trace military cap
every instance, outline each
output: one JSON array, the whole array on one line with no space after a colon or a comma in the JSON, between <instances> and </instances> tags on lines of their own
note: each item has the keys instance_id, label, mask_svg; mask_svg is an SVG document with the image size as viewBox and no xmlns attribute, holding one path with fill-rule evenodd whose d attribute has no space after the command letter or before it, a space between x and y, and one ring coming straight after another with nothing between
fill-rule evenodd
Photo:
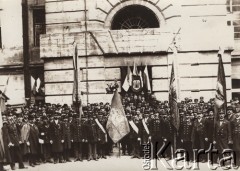
<instances>
[{"instance_id":1,"label":"military cap","mask_svg":"<svg viewBox=\"0 0 240 171\"><path fill-rule=\"evenodd\" d=\"M233 107L231 106L229 106L228 105L227 110L233 110Z\"/></svg>"},{"instance_id":2,"label":"military cap","mask_svg":"<svg viewBox=\"0 0 240 171\"><path fill-rule=\"evenodd\" d=\"M224 110L222 108L219 112L219 114L225 114Z\"/></svg>"}]
</instances>

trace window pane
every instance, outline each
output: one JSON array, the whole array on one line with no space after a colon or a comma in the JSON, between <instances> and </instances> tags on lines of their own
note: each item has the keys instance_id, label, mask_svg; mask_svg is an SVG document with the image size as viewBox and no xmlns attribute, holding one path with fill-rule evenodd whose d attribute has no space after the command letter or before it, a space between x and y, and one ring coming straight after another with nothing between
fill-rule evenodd
<instances>
[{"instance_id":1,"label":"window pane","mask_svg":"<svg viewBox=\"0 0 240 171\"><path fill-rule=\"evenodd\" d=\"M233 5L240 5L240 0L234 0L232 1Z\"/></svg>"},{"instance_id":2,"label":"window pane","mask_svg":"<svg viewBox=\"0 0 240 171\"><path fill-rule=\"evenodd\" d=\"M240 20L234 20L233 23L234 26L240 26Z\"/></svg>"},{"instance_id":3,"label":"window pane","mask_svg":"<svg viewBox=\"0 0 240 171\"><path fill-rule=\"evenodd\" d=\"M234 27L234 32L240 32L240 26L238 27Z\"/></svg>"},{"instance_id":4,"label":"window pane","mask_svg":"<svg viewBox=\"0 0 240 171\"><path fill-rule=\"evenodd\" d=\"M239 88L240 88L240 79L232 79L232 88L236 88L234 89Z\"/></svg>"},{"instance_id":5,"label":"window pane","mask_svg":"<svg viewBox=\"0 0 240 171\"><path fill-rule=\"evenodd\" d=\"M233 8L233 12L235 12L240 11L240 6L233 6L232 10Z\"/></svg>"},{"instance_id":6,"label":"window pane","mask_svg":"<svg viewBox=\"0 0 240 171\"><path fill-rule=\"evenodd\" d=\"M235 38L239 39L240 37L240 33L234 33L234 38Z\"/></svg>"}]
</instances>

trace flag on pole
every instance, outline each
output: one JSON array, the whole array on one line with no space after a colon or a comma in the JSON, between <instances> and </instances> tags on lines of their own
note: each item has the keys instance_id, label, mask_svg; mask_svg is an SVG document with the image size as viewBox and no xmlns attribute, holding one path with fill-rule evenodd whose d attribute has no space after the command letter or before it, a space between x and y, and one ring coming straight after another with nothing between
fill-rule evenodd
<instances>
[{"instance_id":1,"label":"flag on pole","mask_svg":"<svg viewBox=\"0 0 240 171\"><path fill-rule=\"evenodd\" d=\"M39 77L36 81L36 91L38 92L40 88L41 84L41 81Z\"/></svg>"},{"instance_id":2,"label":"flag on pole","mask_svg":"<svg viewBox=\"0 0 240 171\"><path fill-rule=\"evenodd\" d=\"M31 76L31 82L32 92L34 96L36 94L36 90L37 84L36 80Z\"/></svg>"},{"instance_id":3,"label":"flag on pole","mask_svg":"<svg viewBox=\"0 0 240 171\"><path fill-rule=\"evenodd\" d=\"M10 75L9 75L6 82L5 87L3 91L4 94L6 94L9 83L9 81Z\"/></svg>"},{"instance_id":4,"label":"flag on pole","mask_svg":"<svg viewBox=\"0 0 240 171\"><path fill-rule=\"evenodd\" d=\"M77 68L78 52L77 43L74 42L73 47L73 65L75 71Z\"/></svg>"},{"instance_id":5,"label":"flag on pole","mask_svg":"<svg viewBox=\"0 0 240 171\"><path fill-rule=\"evenodd\" d=\"M219 60L218 71L217 83L216 87L215 98L215 104L218 109L222 107L224 107L224 103L226 106L226 85L225 74L223 62L222 60L223 50L220 49L218 53Z\"/></svg>"},{"instance_id":6,"label":"flag on pole","mask_svg":"<svg viewBox=\"0 0 240 171\"><path fill-rule=\"evenodd\" d=\"M143 83L143 75L141 70L140 69L139 75L141 83L141 84L142 89L144 84Z\"/></svg>"},{"instance_id":7,"label":"flag on pole","mask_svg":"<svg viewBox=\"0 0 240 171\"><path fill-rule=\"evenodd\" d=\"M138 75L138 71L135 63L134 61L133 74L131 75L137 76Z\"/></svg>"},{"instance_id":8,"label":"flag on pole","mask_svg":"<svg viewBox=\"0 0 240 171\"><path fill-rule=\"evenodd\" d=\"M132 85L132 72L129 66L128 66L126 78L125 79L122 88L123 86L123 89L127 92Z\"/></svg>"},{"instance_id":9,"label":"flag on pole","mask_svg":"<svg viewBox=\"0 0 240 171\"><path fill-rule=\"evenodd\" d=\"M170 110L172 114L173 122L173 124L176 128L178 130L180 125L180 121L178 107L177 103L178 99L178 86L176 77L175 72L175 63L173 60L171 75L169 90L169 100Z\"/></svg>"},{"instance_id":10,"label":"flag on pole","mask_svg":"<svg viewBox=\"0 0 240 171\"><path fill-rule=\"evenodd\" d=\"M144 85L145 87L148 92L151 92L151 88L149 76L147 65L146 65L144 70L143 79Z\"/></svg>"},{"instance_id":11,"label":"flag on pole","mask_svg":"<svg viewBox=\"0 0 240 171\"><path fill-rule=\"evenodd\" d=\"M130 131L129 125L127 119L125 115L125 112L122 105L120 93L119 95L118 91L115 91L112 99L111 106L110 114L106 125L107 132L108 132L110 137L113 141L115 143L119 142L123 137L127 135Z\"/></svg>"},{"instance_id":12,"label":"flag on pole","mask_svg":"<svg viewBox=\"0 0 240 171\"><path fill-rule=\"evenodd\" d=\"M77 72L78 72L77 68L78 62L78 52L77 45L78 44L74 43L73 48L73 60L74 76L73 91L73 95L72 97L73 101L76 101L76 95L78 90L76 89L78 89L77 86L77 82L78 78L77 80L78 75Z\"/></svg>"}]
</instances>

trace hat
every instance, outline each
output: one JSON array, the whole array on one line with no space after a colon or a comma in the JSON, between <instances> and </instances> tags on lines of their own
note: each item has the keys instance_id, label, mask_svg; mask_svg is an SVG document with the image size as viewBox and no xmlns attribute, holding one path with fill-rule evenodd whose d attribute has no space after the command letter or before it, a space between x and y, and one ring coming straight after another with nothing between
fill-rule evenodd
<instances>
[{"instance_id":1,"label":"hat","mask_svg":"<svg viewBox=\"0 0 240 171\"><path fill-rule=\"evenodd\" d=\"M222 108L219 112L219 114L225 114L224 110Z\"/></svg>"},{"instance_id":2,"label":"hat","mask_svg":"<svg viewBox=\"0 0 240 171\"><path fill-rule=\"evenodd\" d=\"M229 106L228 105L227 110L233 110L233 107L231 106Z\"/></svg>"}]
</instances>

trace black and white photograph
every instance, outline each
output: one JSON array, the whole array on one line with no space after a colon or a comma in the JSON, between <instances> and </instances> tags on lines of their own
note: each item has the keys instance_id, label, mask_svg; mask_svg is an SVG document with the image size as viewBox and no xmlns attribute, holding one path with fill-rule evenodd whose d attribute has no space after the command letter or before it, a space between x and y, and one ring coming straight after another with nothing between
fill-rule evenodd
<instances>
[{"instance_id":1,"label":"black and white photograph","mask_svg":"<svg viewBox=\"0 0 240 171\"><path fill-rule=\"evenodd\" d=\"M240 0L0 0L0 171L104 171L146 171L157 170L161 171L176 170L239 170L240 162Z\"/></svg>"}]
</instances>

